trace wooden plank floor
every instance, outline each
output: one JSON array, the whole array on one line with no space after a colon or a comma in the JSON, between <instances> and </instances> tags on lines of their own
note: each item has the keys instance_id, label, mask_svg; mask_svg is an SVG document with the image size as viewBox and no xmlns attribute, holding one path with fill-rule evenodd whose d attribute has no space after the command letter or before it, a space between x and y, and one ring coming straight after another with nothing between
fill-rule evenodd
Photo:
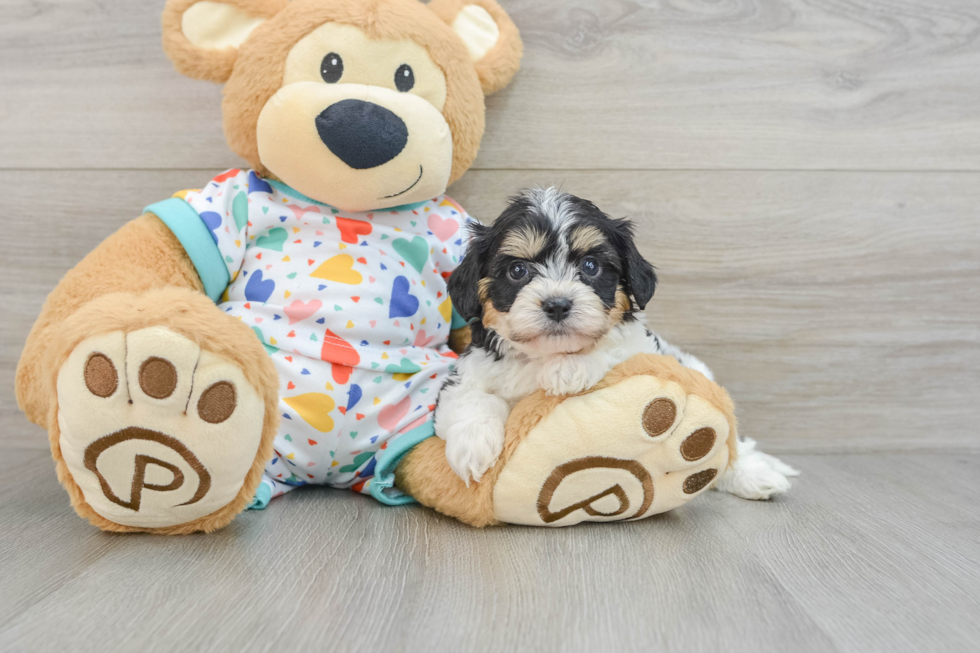
<instances>
[{"instance_id":1,"label":"wooden plank floor","mask_svg":"<svg viewBox=\"0 0 980 653\"><path fill-rule=\"evenodd\" d=\"M980 632L980 519L974 505L980 489L979 454L937 453L796 455L787 459L808 473L791 494L765 505L711 492L675 512L631 524L597 524L559 530L508 527L477 531L419 507L387 508L361 496L324 489L301 490L273 503L264 513L247 513L219 534L173 538L106 535L73 516L43 452L3 451L6 475L0 482L0 648L6 651L346 650L437 651L849 651L975 651Z\"/></svg>"},{"instance_id":2,"label":"wooden plank floor","mask_svg":"<svg viewBox=\"0 0 980 653\"><path fill-rule=\"evenodd\" d=\"M675 513L634 524L547 531L513 528L477 532L418 508L386 509L360 497L320 490L294 493L261 514L247 513L221 534L172 539L104 535L74 516L54 476L44 433L24 420L13 399L13 372L23 341L47 293L71 265L145 206L241 163L223 143L219 87L178 77L159 49L160 0L6 0L0 25L0 298L0 584L0 650L187 650L270 649L517 650L975 651L980 641L980 530L976 505L980 447L980 3L961 0L501 0L523 32L527 55L513 86L488 99L487 133L475 167L449 192L478 218L492 221L508 195L527 185L556 183L638 223L640 248L658 267L662 282L648 314L656 329L708 361L738 403L742 430L805 471L790 495L764 505L712 493Z\"/></svg>"}]
</instances>

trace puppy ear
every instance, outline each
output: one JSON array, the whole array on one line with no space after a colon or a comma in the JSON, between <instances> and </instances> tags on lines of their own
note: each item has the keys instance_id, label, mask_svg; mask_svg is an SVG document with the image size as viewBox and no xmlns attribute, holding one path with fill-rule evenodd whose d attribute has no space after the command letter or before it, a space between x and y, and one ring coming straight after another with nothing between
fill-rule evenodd
<instances>
[{"instance_id":1,"label":"puppy ear","mask_svg":"<svg viewBox=\"0 0 980 653\"><path fill-rule=\"evenodd\" d=\"M427 6L449 25L465 45L475 66L484 94L489 95L506 86L519 68L523 50L523 46L518 29L504 10L493 0L432 0Z\"/></svg>"},{"instance_id":2,"label":"puppy ear","mask_svg":"<svg viewBox=\"0 0 980 653\"><path fill-rule=\"evenodd\" d=\"M222 83L230 77L237 57L239 47L255 28L287 6L287 0L167 0L162 19L164 50L179 72L192 78Z\"/></svg>"},{"instance_id":3,"label":"puppy ear","mask_svg":"<svg viewBox=\"0 0 980 653\"><path fill-rule=\"evenodd\" d=\"M649 262L645 260L636 247L633 236L634 226L628 219L615 220L618 240L617 247L621 253L622 267L622 282L627 293L632 296L639 309L644 309L654 295L657 279L654 268Z\"/></svg>"},{"instance_id":4,"label":"puppy ear","mask_svg":"<svg viewBox=\"0 0 980 653\"><path fill-rule=\"evenodd\" d=\"M468 244L466 253L460 265L452 272L447 285L449 294L453 305L462 318L468 321L482 316L482 304L479 292L479 282L483 275L483 268L489 243L489 237L490 227L477 223L470 223L469 228L471 236Z\"/></svg>"}]
</instances>

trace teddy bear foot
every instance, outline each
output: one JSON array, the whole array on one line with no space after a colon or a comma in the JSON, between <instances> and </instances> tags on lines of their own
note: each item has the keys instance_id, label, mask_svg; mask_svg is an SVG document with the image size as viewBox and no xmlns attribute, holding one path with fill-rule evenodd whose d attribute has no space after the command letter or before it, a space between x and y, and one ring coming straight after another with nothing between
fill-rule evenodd
<instances>
[{"instance_id":1,"label":"teddy bear foot","mask_svg":"<svg viewBox=\"0 0 980 653\"><path fill-rule=\"evenodd\" d=\"M716 482L728 466L730 456L729 437L734 435L730 413L689 380L694 373L679 376L660 375L652 373L633 374L588 393L566 399L528 431L497 478L494 490L495 517L502 522L531 525L564 526L586 521L607 521L640 519L680 507Z\"/></svg>"},{"instance_id":2,"label":"teddy bear foot","mask_svg":"<svg viewBox=\"0 0 980 653\"><path fill-rule=\"evenodd\" d=\"M396 472L399 488L422 503L476 526L509 523L540 526L568 526L584 521L634 520L665 512L685 504L717 482L736 455L736 428L733 405L726 392L701 374L681 367L672 357L639 355L616 367L596 387L578 396L554 397L539 392L519 402L508 419L504 449L496 464L476 487L466 488L445 462L444 443L435 437L421 443L407 456Z\"/></svg>"},{"instance_id":3,"label":"teddy bear foot","mask_svg":"<svg viewBox=\"0 0 980 653\"><path fill-rule=\"evenodd\" d=\"M262 439L265 403L238 366L165 327L157 326L129 332L115 331L83 340L70 354L57 376L58 418L57 446L64 463L58 469L79 513L106 530L180 533L216 529L226 524L239 512L243 487L249 482Z\"/></svg>"}]
</instances>

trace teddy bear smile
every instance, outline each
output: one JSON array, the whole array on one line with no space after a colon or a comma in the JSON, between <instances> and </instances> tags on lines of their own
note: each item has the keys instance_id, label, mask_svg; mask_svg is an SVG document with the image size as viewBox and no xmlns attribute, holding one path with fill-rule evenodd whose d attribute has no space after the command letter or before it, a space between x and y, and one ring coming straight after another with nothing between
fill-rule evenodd
<instances>
[{"instance_id":1,"label":"teddy bear smile","mask_svg":"<svg viewBox=\"0 0 980 653\"><path fill-rule=\"evenodd\" d=\"M394 194L381 197L378 199L390 199L402 195L406 193L416 186L422 178L423 174L423 167L420 163L419 168L419 174L415 181L409 186L403 190L399 192Z\"/></svg>"}]
</instances>

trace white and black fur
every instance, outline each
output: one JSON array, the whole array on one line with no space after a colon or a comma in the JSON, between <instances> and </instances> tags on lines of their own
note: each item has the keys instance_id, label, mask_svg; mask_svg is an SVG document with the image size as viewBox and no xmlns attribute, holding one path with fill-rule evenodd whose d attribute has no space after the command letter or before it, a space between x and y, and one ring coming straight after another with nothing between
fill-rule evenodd
<instances>
[{"instance_id":1,"label":"white and black fur","mask_svg":"<svg viewBox=\"0 0 980 653\"><path fill-rule=\"evenodd\" d=\"M493 225L472 224L467 255L449 279L449 292L454 305L464 319L471 320L472 342L441 390L435 416L435 433L446 441L446 453L450 466L465 482L478 481L502 452L505 423L513 405L539 388L556 395L582 392L599 382L613 367L639 353L665 354L713 380L713 372L698 359L671 345L647 328L642 311L655 293L657 279L653 266L642 257L633 242L633 225L626 219L611 219L590 202L553 188L528 190L514 199ZM765 499L790 489L788 478L799 472L757 449L754 440L741 438L736 463L717 481L716 488L749 499Z\"/></svg>"}]
</instances>

